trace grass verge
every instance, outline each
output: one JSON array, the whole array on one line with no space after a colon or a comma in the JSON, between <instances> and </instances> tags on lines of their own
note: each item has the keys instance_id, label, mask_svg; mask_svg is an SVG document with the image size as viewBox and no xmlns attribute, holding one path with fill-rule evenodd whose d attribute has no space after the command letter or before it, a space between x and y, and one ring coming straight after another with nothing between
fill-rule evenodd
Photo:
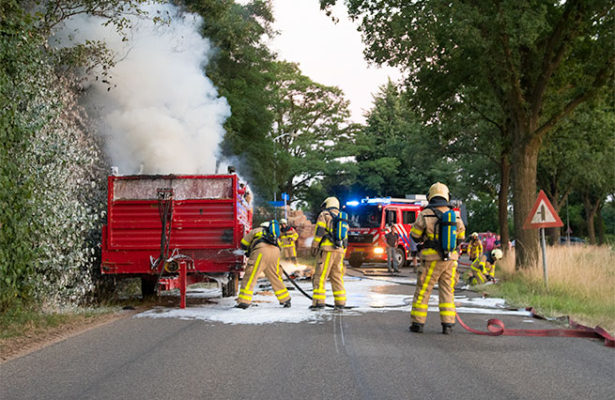
<instances>
[{"instance_id":1,"label":"grass verge","mask_svg":"<svg viewBox=\"0 0 615 400\"><path fill-rule=\"evenodd\" d=\"M498 273L500 280L498 284L486 286L482 289L494 296L505 298L509 303L522 307L532 306L543 315L551 317L567 315L578 322L592 327L598 325L612 333L615 332L615 254L611 248L604 246L554 246L547 249L548 288L544 283L542 260L527 268L519 271L514 270L514 257L508 257L498 264Z\"/></svg>"}]
</instances>

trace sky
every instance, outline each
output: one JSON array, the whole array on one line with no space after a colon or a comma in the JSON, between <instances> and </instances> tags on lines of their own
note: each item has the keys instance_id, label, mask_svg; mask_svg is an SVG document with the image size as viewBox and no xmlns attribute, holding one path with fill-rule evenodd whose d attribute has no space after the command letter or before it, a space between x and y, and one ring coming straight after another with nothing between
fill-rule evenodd
<instances>
[{"instance_id":1,"label":"sky","mask_svg":"<svg viewBox=\"0 0 615 400\"><path fill-rule=\"evenodd\" d=\"M270 48L278 53L280 59L298 63L304 75L319 83L341 88L350 102L350 108L353 122L365 122L364 113L371 108L373 101L372 95L378 92L379 87L385 84L390 77L394 81L400 80L401 75L398 70L388 67L368 66L363 55L364 46L361 40L361 35L356 29L357 24L350 21L342 1L333 9L333 15L340 20L336 25L319 7L319 0L272 0L275 21L274 28L281 33L270 43Z\"/></svg>"}]
</instances>

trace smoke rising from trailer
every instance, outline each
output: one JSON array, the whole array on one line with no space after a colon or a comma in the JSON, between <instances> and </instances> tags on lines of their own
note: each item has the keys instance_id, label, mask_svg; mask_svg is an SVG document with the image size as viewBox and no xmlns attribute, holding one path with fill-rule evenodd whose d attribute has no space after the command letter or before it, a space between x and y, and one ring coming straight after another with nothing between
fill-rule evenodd
<instances>
[{"instance_id":1,"label":"smoke rising from trailer","mask_svg":"<svg viewBox=\"0 0 615 400\"><path fill-rule=\"evenodd\" d=\"M218 145L224 134L223 124L231 112L226 99L219 97L217 90L204 74L212 49L211 44L198 33L202 18L196 15L180 12L178 8L168 5L149 5L143 8L149 13L149 18L133 18L133 27L129 32L128 40L124 42L113 26L102 26L102 20L92 17L73 18L59 35L64 45L70 44L72 35L79 39L72 43L88 40L103 40L113 52L116 62L110 73L110 85L89 77L86 99L87 109L97 122L96 130L104 139L106 153L113 165L119 166L120 174L215 173ZM155 15L170 16L170 24L154 23L151 18Z\"/></svg>"}]
</instances>

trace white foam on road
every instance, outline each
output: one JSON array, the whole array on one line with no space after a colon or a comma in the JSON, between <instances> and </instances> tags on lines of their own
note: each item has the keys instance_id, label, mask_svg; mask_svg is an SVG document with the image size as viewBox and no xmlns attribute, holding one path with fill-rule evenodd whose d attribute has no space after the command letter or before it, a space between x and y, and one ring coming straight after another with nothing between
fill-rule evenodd
<instances>
[{"instance_id":1,"label":"white foam on road","mask_svg":"<svg viewBox=\"0 0 615 400\"><path fill-rule=\"evenodd\" d=\"M235 298L221 298L219 289L190 289L187 294L188 306L184 309L165 307L158 307L136 315L135 318L173 318L187 320L199 320L232 324L261 324L284 323L317 323L331 319L337 312L328 307L321 311L312 311L308 309L312 302L296 290L291 290L292 308L282 308L273 294L261 292L257 284L252 306L246 310L235 308ZM408 293L404 295L381 293L383 287L396 284L387 279L366 279L346 276L344 280L347 293L347 305L354 308L342 311L344 316L359 315L370 312L378 312L399 311L410 312L414 286L408 286ZM455 298L458 313L512 315L531 316L527 311L505 309L504 299L486 298L472 298L462 295ZM437 294L429 298L429 312L438 312L439 300ZM308 279L297 283L305 291L311 294L311 283ZM190 305L190 299L212 299L209 304ZM334 302L329 284L327 290L327 303ZM406 282L412 279L395 278L395 281ZM267 286L267 280L260 280L259 285Z\"/></svg>"}]
</instances>

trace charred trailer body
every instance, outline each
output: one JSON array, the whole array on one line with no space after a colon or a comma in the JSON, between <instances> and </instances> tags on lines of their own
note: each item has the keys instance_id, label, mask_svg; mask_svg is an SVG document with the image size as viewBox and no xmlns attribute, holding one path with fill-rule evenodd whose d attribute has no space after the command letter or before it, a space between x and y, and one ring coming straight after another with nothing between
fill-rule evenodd
<instances>
[{"instance_id":1,"label":"charred trailer body","mask_svg":"<svg viewBox=\"0 0 615 400\"><path fill-rule=\"evenodd\" d=\"M224 297L236 295L238 278L244 263L244 256L240 249L241 238L251 227L252 213L246 195L244 186L239 183L237 174L223 175L151 175L108 176L108 201L107 222L102 231L102 255L101 272L105 275L141 278L143 294L152 294L156 291L179 288L182 295L181 303L185 307L185 289L188 284L213 280L219 283Z\"/></svg>"}]
</instances>

